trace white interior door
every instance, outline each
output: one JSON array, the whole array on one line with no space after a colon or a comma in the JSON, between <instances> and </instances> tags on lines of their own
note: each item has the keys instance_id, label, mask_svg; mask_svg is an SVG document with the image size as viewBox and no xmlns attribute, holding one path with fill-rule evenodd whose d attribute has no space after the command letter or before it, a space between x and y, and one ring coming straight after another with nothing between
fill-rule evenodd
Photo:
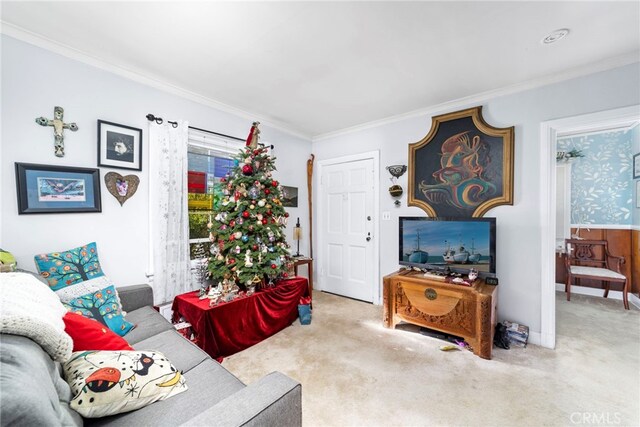
<instances>
[{"instance_id":1,"label":"white interior door","mask_svg":"<svg viewBox=\"0 0 640 427\"><path fill-rule=\"evenodd\" d=\"M374 159L365 159L323 166L321 173L321 217L320 221L322 240L322 256L321 261L322 289L329 292L373 303L375 282L373 265L374 261L374 199Z\"/></svg>"}]
</instances>

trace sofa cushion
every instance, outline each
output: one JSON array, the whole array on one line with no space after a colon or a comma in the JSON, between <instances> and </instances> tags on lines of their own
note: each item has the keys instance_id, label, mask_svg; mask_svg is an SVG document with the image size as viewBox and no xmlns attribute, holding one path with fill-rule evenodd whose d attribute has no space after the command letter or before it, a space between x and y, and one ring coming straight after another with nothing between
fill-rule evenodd
<instances>
[{"instance_id":1,"label":"sofa cushion","mask_svg":"<svg viewBox=\"0 0 640 427\"><path fill-rule=\"evenodd\" d=\"M170 399L162 401L133 412L105 418L86 420L85 425L131 426L138 425L180 425L229 396L244 388L244 384L219 364L211 359L207 359L183 375L189 386L189 390Z\"/></svg>"},{"instance_id":2,"label":"sofa cushion","mask_svg":"<svg viewBox=\"0 0 640 427\"><path fill-rule=\"evenodd\" d=\"M187 386L181 372L177 371L165 355L155 351L97 351L93 352L74 352L71 359L63 364L64 375L74 395L70 406L86 418L95 418L133 411L157 401L167 399L187 390Z\"/></svg>"},{"instance_id":3,"label":"sofa cushion","mask_svg":"<svg viewBox=\"0 0 640 427\"><path fill-rule=\"evenodd\" d=\"M185 338L172 328L172 330L165 331L146 339L132 345L137 350L155 350L164 353L172 362L177 369L187 373L193 368L205 360L210 358L205 352Z\"/></svg>"},{"instance_id":4,"label":"sofa cushion","mask_svg":"<svg viewBox=\"0 0 640 427\"><path fill-rule=\"evenodd\" d=\"M127 320L137 326L134 329L127 333L124 337L131 345L165 331L174 329L172 325L156 310L149 306L146 306L132 311L127 314Z\"/></svg>"},{"instance_id":5,"label":"sofa cushion","mask_svg":"<svg viewBox=\"0 0 640 427\"><path fill-rule=\"evenodd\" d=\"M2 334L0 350L0 416L3 425L23 425L27 426L46 425L82 426L82 420L79 414L68 406L72 396L68 385L60 376L60 365L52 360L46 352L37 344L28 338L16 335Z\"/></svg>"},{"instance_id":6,"label":"sofa cushion","mask_svg":"<svg viewBox=\"0 0 640 427\"><path fill-rule=\"evenodd\" d=\"M103 274L99 261L96 243L93 242L86 245L61 252L55 252L37 255L34 258L38 271L48 281L49 285L54 291L70 285L94 278L102 276Z\"/></svg>"},{"instance_id":7,"label":"sofa cushion","mask_svg":"<svg viewBox=\"0 0 640 427\"><path fill-rule=\"evenodd\" d=\"M96 350L134 350L123 338L116 334L108 328L95 320L73 313L69 312L64 315L63 320L65 324L65 332L73 339L73 351Z\"/></svg>"},{"instance_id":8,"label":"sofa cushion","mask_svg":"<svg viewBox=\"0 0 640 427\"><path fill-rule=\"evenodd\" d=\"M119 335L123 336L135 326L126 320L123 315L117 293L114 286L111 285L105 288L95 291L63 303L68 310L89 318L92 318L102 323Z\"/></svg>"}]
</instances>

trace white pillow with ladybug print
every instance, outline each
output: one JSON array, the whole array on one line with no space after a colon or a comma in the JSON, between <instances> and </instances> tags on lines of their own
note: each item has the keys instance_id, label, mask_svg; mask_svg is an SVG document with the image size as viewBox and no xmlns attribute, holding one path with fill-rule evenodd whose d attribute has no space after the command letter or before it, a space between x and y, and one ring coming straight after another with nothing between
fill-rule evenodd
<instances>
[{"instance_id":1,"label":"white pillow with ladybug print","mask_svg":"<svg viewBox=\"0 0 640 427\"><path fill-rule=\"evenodd\" d=\"M73 353L71 358L63 366L65 379L70 386L73 396L70 406L85 418L97 418L136 410L157 401L166 399L189 389L181 372L177 370L163 354L155 351L82 351Z\"/></svg>"}]
</instances>

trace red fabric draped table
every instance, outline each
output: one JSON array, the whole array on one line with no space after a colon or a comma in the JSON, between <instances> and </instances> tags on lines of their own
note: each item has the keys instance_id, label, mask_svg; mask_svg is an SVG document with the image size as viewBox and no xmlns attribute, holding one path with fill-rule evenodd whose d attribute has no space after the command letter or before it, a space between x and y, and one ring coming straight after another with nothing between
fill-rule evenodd
<instances>
[{"instance_id":1,"label":"red fabric draped table","mask_svg":"<svg viewBox=\"0 0 640 427\"><path fill-rule=\"evenodd\" d=\"M182 318L191 324L199 346L212 357L218 359L232 355L259 342L292 324L298 316L298 305L300 298L310 296L307 279L301 276L277 282L275 287L263 289L250 296L243 296L229 302L220 302L217 306L209 307L209 298L199 300L197 291L192 291L175 297L172 307L174 322Z\"/></svg>"}]
</instances>

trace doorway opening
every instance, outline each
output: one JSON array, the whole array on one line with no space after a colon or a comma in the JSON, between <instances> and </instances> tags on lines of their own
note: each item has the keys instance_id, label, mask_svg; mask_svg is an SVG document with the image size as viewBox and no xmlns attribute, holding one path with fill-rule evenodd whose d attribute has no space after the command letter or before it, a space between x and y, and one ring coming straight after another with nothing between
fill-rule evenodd
<instances>
[{"instance_id":1,"label":"doorway opening","mask_svg":"<svg viewBox=\"0 0 640 427\"><path fill-rule=\"evenodd\" d=\"M556 257L557 239L556 230L557 222L563 219L557 217L557 181L556 160L558 148L558 137L569 135L585 134L597 130L601 132L610 129L618 129L631 126L640 120L640 106L633 106L623 108L544 122L541 125L541 164L540 177L541 199L540 199L542 279L541 290L541 345L548 348L555 348L556 334Z\"/></svg>"}]
</instances>

